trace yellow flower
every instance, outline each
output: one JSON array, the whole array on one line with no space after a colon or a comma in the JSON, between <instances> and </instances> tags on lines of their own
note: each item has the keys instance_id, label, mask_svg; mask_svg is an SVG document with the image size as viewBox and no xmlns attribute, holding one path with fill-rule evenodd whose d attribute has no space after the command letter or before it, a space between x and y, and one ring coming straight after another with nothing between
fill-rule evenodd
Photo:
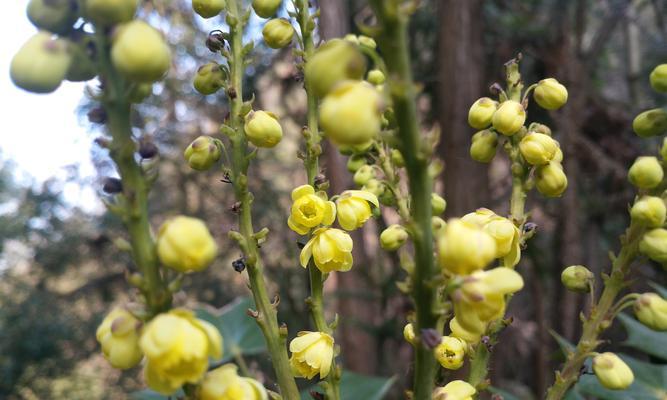
<instances>
[{"instance_id":1,"label":"yellow flower","mask_svg":"<svg viewBox=\"0 0 667 400\"><path fill-rule=\"evenodd\" d=\"M111 51L111 59L114 66L120 73L130 80L137 82L152 82L162 79L171 66L171 52L161 33L142 20L132 20L121 25L115 30Z\"/></svg>"},{"instance_id":2,"label":"yellow flower","mask_svg":"<svg viewBox=\"0 0 667 400\"><path fill-rule=\"evenodd\" d=\"M347 190L342 193L336 201L337 214L338 222L343 229L350 231L354 230L362 226L369 219L372 214L370 204L379 207L379 203L376 195L367 191L359 190Z\"/></svg>"},{"instance_id":3,"label":"yellow flower","mask_svg":"<svg viewBox=\"0 0 667 400\"><path fill-rule=\"evenodd\" d=\"M650 83L653 89L659 92L663 92L663 93L667 92L667 64L660 64L654 68L649 77L650 79Z\"/></svg>"},{"instance_id":4,"label":"yellow flower","mask_svg":"<svg viewBox=\"0 0 667 400\"><path fill-rule=\"evenodd\" d=\"M306 268L311 257L313 257L316 266L324 273L328 273L334 271L347 271L352 268L353 260L351 252L353 247L353 243L349 234L342 230L333 228L319 228L313 232L312 236L300 253L300 262L302 267Z\"/></svg>"},{"instance_id":5,"label":"yellow flower","mask_svg":"<svg viewBox=\"0 0 667 400\"><path fill-rule=\"evenodd\" d=\"M524 137L519 144L520 151L525 160L532 165L542 165L546 164L553 159L559 146L557 141L545 134L533 132Z\"/></svg>"},{"instance_id":6,"label":"yellow flower","mask_svg":"<svg viewBox=\"0 0 667 400\"><path fill-rule=\"evenodd\" d=\"M283 134L282 128L276 115L270 112L264 111L252 111L245 116L244 131L248 140L254 145L258 147L269 148L276 146L281 141Z\"/></svg>"},{"instance_id":7,"label":"yellow flower","mask_svg":"<svg viewBox=\"0 0 667 400\"><path fill-rule=\"evenodd\" d=\"M594 275L589 269L582 265L573 265L564 269L561 274L561 281L566 288L571 291L585 293L591 290L594 279Z\"/></svg>"},{"instance_id":8,"label":"yellow flower","mask_svg":"<svg viewBox=\"0 0 667 400\"><path fill-rule=\"evenodd\" d=\"M434 348L435 357L442 367L451 370L457 370L463 365L465 353L466 343L462 342L459 338L448 336L443 336L440 344Z\"/></svg>"},{"instance_id":9,"label":"yellow flower","mask_svg":"<svg viewBox=\"0 0 667 400\"><path fill-rule=\"evenodd\" d=\"M496 244L496 252L494 258L503 259L503 265L507 267L513 267L519 262L521 253L520 250L520 230L509 219L496 215L492 210L481 208L462 217L463 221L473 223L481 228L493 238Z\"/></svg>"},{"instance_id":10,"label":"yellow flower","mask_svg":"<svg viewBox=\"0 0 667 400\"><path fill-rule=\"evenodd\" d=\"M667 300L664 299L656 293L644 293L635 301L634 306L635 315L640 322L650 328L657 331L667 331Z\"/></svg>"},{"instance_id":11,"label":"yellow flower","mask_svg":"<svg viewBox=\"0 0 667 400\"><path fill-rule=\"evenodd\" d=\"M409 236L406 230L403 226L397 224L393 224L388 227L381 233L380 238L380 243L382 248L388 251L394 251L398 249L408 240Z\"/></svg>"},{"instance_id":12,"label":"yellow flower","mask_svg":"<svg viewBox=\"0 0 667 400\"><path fill-rule=\"evenodd\" d=\"M452 219L447 224L443 231L438 238L438 256L439 262L442 268L447 271L454 274L466 275L485 267L494 259L497 251L495 241L490 235L474 224L458 219Z\"/></svg>"},{"instance_id":13,"label":"yellow flower","mask_svg":"<svg viewBox=\"0 0 667 400\"><path fill-rule=\"evenodd\" d=\"M211 168L221 157L221 148L216 140L208 136L199 136L188 146L184 152L184 156L189 166L194 169L200 171L205 171Z\"/></svg>"},{"instance_id":14,"label":"yellow flower","mask_svg":"<svg viewBox=\"0 0 667 400\"><path fill-rule=\"evenodd\" d=\"M337 85L322 101L320 111L320 120L323 130L329 139L338 145L360 145L369 143L381 132L382 100L377 90L367 82L359 81L345 81Z\"/></svg>"},{"instance_id":15,"label":"yellow flower","mask_svg":"<svg viewBox=\"0 0 667 400\"><path fill-rule=\"evenodd\" d=\"M218 64L214 62L210 62L199 67L196 72L193 82L194 87L200 94L209 95L215 93L224 86L225 80L227 78L225 70Z\"/></svg>"},{"instance_id":16,"label":"yellow flower","mask_svg":"<svg viewBox=\"0 0 667 400\"><path fill-rule=\"evenodd\" d=\"M646 256L655 261L661 263L667 263L667 230L663 228L656 228L645 233L639 243L639 251Z\"/></svg>"},{"instance_id":17,"label":"yellow flower","mask_svg":"<svg viewBox=\"0 0 667 400\"><path fill-rule=\"evenodd\" d=\"M186 310L177 309L157 316L146 326L140 339L140 345L147 359L144 375L149 387L163 394L170 394L186 383L198 383L207 371L209 357L216 359L222 358L222 337L216 328L208 322L195 318L193 314Z\"/></svg>"},{"instance_id":18,"label":"yellow flower","mask_svg":"<svg viewBox=\"0 0 667 400\"><path fill-rule=\"evenodd\" d=\"M206 374L200 386L199 396L198 400L268 400L268 394L265 388L257 381L253 379L239 376L237 372L237 366L233 364L226 364L211 371Z\"/></svg>"},{"instance_id":19,"label":"yellow flower","mask_svg":"<svg viewBox=\"0 0 667 400\"><path fill-rule=\"evenodd\" d=\"M468 121L470 126L476 129L484 129L491 125L493 116L496 111L498 106L497 102L487 97L484 97L479 99L470 107L468 115Z\"/></svg>"},{"instance_id":20,"label":"yellow flower","mask_svg":"<svg viewBox=\"0 0 667 400\"><path fill-rule=\"evenodd\" d=\"M329 374L332 364L333 358L333 349L334 341L333 337L325 333L319 332L300 331L297 335L290 343L289 349L292 354L290 360L290 364L296 375L309 379L311 379L318 374L321 380Z\"/></svg>"},{"instance_id":21,"label":"yellow flower","mask_svg":"<svg viewBox=\"0 0 667 400\"><path fill-rule=\"evenodd\" d=\"M659 185L663 178L664 172L661 165L655 156L642 156L637 158L628 171L628 180L635 186L642 189L652 189Z\"/></svg>"},{"instance_id":22,"label":"yellow flower","mask_svg":"<svg viewBox=\"0 0 667 400\"><path fill-rule=\"evenodd\" d=\"M549 78L539 81L534 91L533 96L536 102L543 108L549 110L555 110L560 108L567 102L568 94L566 87L553 78Z\"/></svg>"},{"instance_id":23,"label":"yellow flower","mask_svg":"<svg viewBox=\"0 0 667 400\"><path fill-rule=\"evenodd\" d=\"M414 325L411 323L409 323L404 326L403 333L404 339L409 343L414 346L416 342L416 337L414 329Z\"/></svg>"},{"instance_id":24,"label":"yellow flower","mask_svg":"<svg viewBox=\"0 0 667 400\"><path fill-rule=\"evenodd\" d=\"M124 309L116 308L107 315L97 329L96 334L96 338L101 345L104 356L114 368L123 369L131 368L137 365L144 356L139 346L139 330L141 326L141 322L133 315Z\"/></svg>"},{"instance_id":25,"label":"yellow flower","mask_svg":"<svg viewBox=\"0 0 667 400\"><path fill-rule=\"evenodd\" d=\"M296 188L292 191L292 198L293 202L290 215L288 219L288 226L297 233L303 235L307 234L311 229L320 225L331 225L334 220L336 212L336 208L334 203L326 200L326 194L323 192L316 193L313 187L309 185L303 185Z\"/></svg>"},{"instance_id":26,"label":"yellow flower","mask_svg":"<svg viewBox=\"0 0 667 400\"><path fill-rule=\"evenodd\" d=\"M537 167L535 173L535 181L536 187L541 194L547 197L559 197L566 189L568 185L568 181L561 164L555 161L550 161L549 163Z\"/></svg>"},{"instance_id":27,"label":"yellow flower","mask_svg":"<svg viewBox=\"0 0 667 400\"><path fill-rule=\"evenodd\" d=\"M615 354L610 352L605 352L594 357L592 365L593 370L601 385L608 389L615 390L623 390L629 387L634 380L634 374L627 364Z\"/></svg>"},{"instance_id":28,"label":"yellow flower","mask_svg":"<svg viewBox=\"0 0 667 400\"><path fill-rule=\"evenodd\" d=\"M484 163L488 163L495 157L498 143L498 137L497 133L491 130L486 129L477 132L473 135L469 152L470 155L473 160Z\"/></svg>"},{"instance_id":29,"label":"yellow flower","mask_svg":"<svg viewBox=\"0 0 667 400\"><path fill-rule=\"evenodd\" d=\"M455 317L450 320L449 325L451 333L450 337L451 336L462 340L469 344L473 344L478 343L481 339L481 334L479 333L469 331L465 329L460 325Z\"/></svg>"},{"instance_id":30,"label":"yellow flower","mask_svg":"<svg viewBox=\"0 0 667 400\"><path fill-rule=\"evenodd\" d=\"M52 39L52 33L41 31L29 39L12 58L10 66L10 76L13 83L23 89L35 93L49 93L54 91L58 88L65 77L71 64L72 58L67 49L67 42L62 39Z\"/></svg>"},{"instance_id":31,"label":"yellow flower","mask_svg":"<svg viewBox=\"0 0 667 400\"><path fill-rule=\"evenodd\" d=\"M472 400L474 395L477 393L476 388L464 381L460 380L453 380L443 387L438 387L433 391L432 400Z\"/></svg>"},{"instance_id":32,"label":"yellow flower","mask_svg":"<svg viewBox=\"0 0 667 400\"><path fill-rule=\"evenodd\" d=\"M453 293L454 305L454 311L457 322L462 328L472 333L481 334L485 331L487 324L502 317L505 310L505 296L519 291L524 285L521 275L512 269L504 267L500 267L487 271L478 271L465 278L464 282L459 289Z\"/></svg>"},{"instance_id":33,"label":"yellow flower","mask_svg":"<svg viewBox=\"0 0 667 400\"><path fill-rule=\"evenodd\" d=\"M492 123L494 128L503 135L510 136L519 131L524 124L526 117L525 111L521 103L511 100L505 100L499 107L497 111L493 114Z\"/></svg>"},{"instance_id":34,"label":"yellow flower","mask_svg":"<svg viewBox=\"0 0 667 400\"><path fill-rule=\"evenodd\" d=\"M645 111L636 116L632 125L634 131L638 136L646 138L648 137L657 136L667 132L667 112L660 108L656 108Z\"/></svg>"},{"instance_id":35,"label":"yellow flower","mask_svg":"<svg viewBox=\"0 0 667 400\"><path fill-rule=\"evenodd\" d=\"M276 18L267 22L262 31L263 37L266 44L270 47L274 49L282 48L290 44L295 32L294 28L288 20L281 18Z\"/></svg>"},{"instance_id":36,"label":"yellow flower","mask_svg":"<svg viewBox=\"0 0 667 400\"><path fill-rule=\"evenodd\" d=\"M650 228L656 228L660 227L664 224L667 214L667 208L662 198L654 196L644 196L636 201L630 210L631 219L635 222Z\"/></svg>"},{"instance_id":37,"label":"yellow flower","mask_svg":"<svg viewBox=\"0 0 667 400\"><path fill-rule=\"evenodd\" d=\"M209 266L217 255L217 245L202 220L184 216L178 216L168 220L160 227L157 238L157 251L160 261L167 266L183 273L200 271Z\"/></svg>"}]
</instances>

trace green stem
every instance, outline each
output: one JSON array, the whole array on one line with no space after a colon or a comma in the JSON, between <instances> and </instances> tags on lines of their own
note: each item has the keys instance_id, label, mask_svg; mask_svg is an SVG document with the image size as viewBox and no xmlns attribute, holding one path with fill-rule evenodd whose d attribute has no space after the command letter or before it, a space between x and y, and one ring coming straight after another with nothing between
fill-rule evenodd
<instances>
[{"instance_id":1,"label":"green stem","mask_svg":"<svg viewBox=\"0 0 667 400\"><path fill-rule=\"evenodd\" d=\"M282 396L286 400L298 400L300 396L291 369L286 348L286 330L279 327L276 307L271 302L267 293L266 284L264 280L264 267L254 235L251 210L252 204L252 194L248 191L247 176L249 161L248 147L243 128L244 124L242 112L243 102L243 89L242 82L244 70L244 61L242 55L243 44L242 39L244 27L244 18L239 12L238 0L230 0L228 4L228 12L235 17L235 22L230 27L232 58L229 62L231 69L231 85L228 91L228 95L231 106L230 125L234 132L230 137L232 148L232 180L234 187L236 199L240 204L239 229L245 245L243 246L247 273L251 290L257 310L256 320L265 338Z\"/></svg>"},{"instance_id":2,"label":"green stem","mask_svg":"<svg viewBox=\"0 0 667 400\"><path fill-rule=\"evenodd\" d=\"M415 266L412 277L412 296L416 310L416 331L419 335L425 329L436 329L440 319L437 310L437 288L432 283L438 272L434 262L431 223L432 214L431 205L432 179L428 172L428 160L423 148L419 130L415 99L416 95L411 71L407 32L409 14L400 11L397 2L375 0L371 2L377 16L380 30L378 41L387 65L389 90L398 126L399 149L404 159L409 182L409 191L412 195L411 210L412 220L408 227L412 233L415 257ZM437 370L437 364L431 349L422 345L415 347L415 366L413 390L415 400L430 400Z\"/></svg>"},{"instance_id":3,"label":"green stem","mask_svg":"<svg viewBox=\"0 0 667 400\"><path fill-rule=\"evenodd\" d=\"M124 79L115 71L110 61L108 39L102 32L95 34L100 52L100 68L106 84L102 102L107 115L107 128L112 138L110 146L110 155L117 167L122 183L125 209L123 221L128 231L134 260L143 277L142 292L145 298L150 317L171 308L171 294L167 289L160 272L155 243L151 230L148 214L148 201L149 185L140 166L135 159L136 144L133 140L130 119L131 105L126 96Z\"/></svg>"}]
</instances>

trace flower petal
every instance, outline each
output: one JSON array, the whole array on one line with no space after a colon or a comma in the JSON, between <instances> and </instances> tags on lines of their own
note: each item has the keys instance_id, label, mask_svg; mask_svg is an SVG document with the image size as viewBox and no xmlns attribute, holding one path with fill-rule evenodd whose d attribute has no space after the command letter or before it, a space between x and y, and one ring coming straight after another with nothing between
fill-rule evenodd
<instances>
[{"instance_id":1,"label":"flower petal","mask_svg":"<svg viewBox=\"0 0 667 400\"><path fill-rule=\"evenodd\" d=\"M322 224L325 225L331 225L334 221L336 214L336 206L334 202L330 201L326 201L325 204L324 217L323 215Z\"/></svg>"},{"instance_id":2,"label":"flower petal","mask_svg":"<svg viewBox=\"0 0 667 400\"><path fill-rule=\"evenodd\" d=\"M307 268L308 264L309 261L312 255L312 249L314 241L317 239L317 236L313 236L306 244L301 251L300 256L300 263L303 268Z\"/></svg>"},{"instance_id":3,"label":"flower petal","mask_svg":"<svg viewBox=\"0 0 667 400\"><path fill-rule=\"evenodd\" d=\"M315 193L314 188L310 185L301 185L293 190L291 194L291 197L293 201L294 201L303 196L306 195Z\"/></svg>"}]
</instances>

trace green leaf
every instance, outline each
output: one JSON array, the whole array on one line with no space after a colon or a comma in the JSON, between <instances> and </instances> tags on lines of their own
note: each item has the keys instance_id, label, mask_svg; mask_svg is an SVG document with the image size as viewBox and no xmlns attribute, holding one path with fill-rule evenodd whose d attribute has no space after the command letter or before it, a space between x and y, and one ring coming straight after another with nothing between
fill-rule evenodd
<instances>
[{"instance_id":1,"label":"green leaf","mask_svg":"<svg viewBox=\"0 0 667 400\"><path fill-rule=\"evenodd\" d=\"M645 326L638 321L626 314L620 314L618 318L624 326L628 334L628 338L623 344L667 361L667 334L655 331Z\"/></svg>"},{"instance_id":2,"label":"green leaf","mask_svg":"<svg viewBox=\"0 0 667 400\"><path fill-rule=\"evenodd\" d=\"M649 285L655 289L657 293L661 295L662 297L667 299L667 288L664 287L654 282L649 282Z\"/></svg>"},{"instance_id":3,"label":"green leaf","mask_svg":"<svg viewBox=\"0 0 667 400\"><path fill-rule=\"evenodd\" d=\"M212 311L203 308L196 311L198 317L211 323L218 328L223 337L224 347L223 362L228 361L233 358L235 353L239 353L242 355L252 355L261 353L266 351L266 345L260 329L254 319L246 314L246 309L255 307L252 299L246 297L237 299L237 300L218 310Z\"/></svg>"},{"instance_id":4,"label":"green leaf","mask_svg":"<svg viewBox=\"0 0 667 400\"><path fill-rule=\"evenodd\" d=\"M184 395L183 391L179 389L178 391L170 396L166 396L158 393L149 389L135 392L130 395L131 400L166 400L171 399L178 398Z\"/></svg>"},{"instance_id":5,"label":"green leaf","mask_svg":"<svg viewBox=\"0 0 667 400\"><path fill-rule=\"evenodd\" d=\"M602 387L594 375L590 374L582 376L579 381L573 389L576 392L585 395L593 396L598 399L605 400L664 400L667 396L667 365L660 365L643 362L626 355L618 354L629 366L633 371L635 377L635 381L628 389L621 391L610 390Z\"/></svg>"},{"instance_id":6,"label":"green leaf","mask_svg":"<svg viewBox=\"0 0 667 400\"><path fill-rule=\"evenodd\" d=\"M556 332L552 330L548 331L554 338L557 342L563 353L565 354L576 351L575 350L576 346L567 340L567 339L560 335Z\"/></svg>"},{"instance_id":7,"label":"green leaf","mask_svg":"<svg viewBox=\"0 0 667 400\"><path fill-rule=\"evenodd\" d=\"M373 376L367 376L345 371L343 371L340 384L340 390L341 400L382 400L396 380L395 376L390 378ZM323 392L316 384L301 393L301 400L311 400L310 391Z\"/></svg>"}]
</instances>

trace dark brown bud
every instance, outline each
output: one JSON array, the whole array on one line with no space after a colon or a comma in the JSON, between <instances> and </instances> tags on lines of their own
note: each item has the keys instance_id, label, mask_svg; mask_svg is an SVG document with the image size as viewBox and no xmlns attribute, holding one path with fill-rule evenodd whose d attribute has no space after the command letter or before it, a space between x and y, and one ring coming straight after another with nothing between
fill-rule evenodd
<instances>
[{"instance_id":1,"label":"dark brown bud","mask_svg":"<svg viewBox=\"0 0 667 400\"><path fill-rule=\"evenodd\" d=\"M240 258L232 262L232 266L236 272L241 273L246 267L243 257Z\"/></svg>"},{"instance_id":2,"label":"dark brown bud","mask_svg":"<svg viewBox=\"0 0 667 400\"><path fill-rule=\"evenodd\" d=\"M216 53L223 49L225 45L225 40L223 36L223 32L219 30L215 30L210 32L207 38L205 43L207 48L212 52Z\"/></svg>"},{"instance_id":3,"label":"dark brown bud","mask_svg":"<svg viewBox=\"0 0 667 400\"><path fill-rule=\"evenodd\" d=\"M121 180L117 178L107 177L104 181L103 187L103 191L108 194L116 194L122 192L123 188L122 182Z\"/></svg>"},{"instance_id":4,"label":"dark brown bud","mask_svg":"<svg viewBox=\"0 0 667 400\"><path fill-rule=\"evenodd\" d=\"M149 159L155 157L158 153L158 148L153 142L148 139L141 140L138 152L142 159Z\"/></svg>"},{"instance_id":5,"label":"dark brown bud","mask_svg":"<svg viewBox=\"0 0 667 400\"><path fill-rule=\"evenodd\" d=\"M421 341L428 349L433 349L441 343L442 339L442 335L434 329L423 329L421 332Z\"/></svg>"},{"instance_id":6,"label":"dark brown bud","mask_svg":"<svg viewBox=\"0 0 667 400\"><path fill-rule=\"evenodd\" d=\"M107 116L106 112L104 108L100 106L101 107L96 107L90 110L87 114L88 120L92 123L102 124L106 122L107 118Z\"/></svg>"}]
</instances>

